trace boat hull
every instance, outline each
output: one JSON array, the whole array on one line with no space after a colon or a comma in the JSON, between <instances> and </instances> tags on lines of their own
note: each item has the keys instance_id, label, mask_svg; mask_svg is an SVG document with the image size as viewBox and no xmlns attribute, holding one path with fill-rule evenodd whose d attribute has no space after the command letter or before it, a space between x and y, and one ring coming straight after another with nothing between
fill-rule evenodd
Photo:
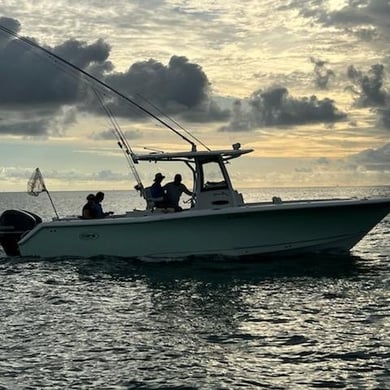
<instances>
[{"instance_id":1,"label":"boat hull","mask_svg":"<svg viewBox=\"0 0 390 390\"><path fill-rule=\"evenodd\" d=\"M96 220L64 220L42 223L26 235L18 244L21 256L38 256L42 257L75 256L88 257L101 255L126 257L179 258L190 256L213 255L235 256L260 255L284 255L302 253L331 252L347 252L390 212L390 199L382 200L364 200L288 203L263 205L259 204L247 205L241 207L209 211L186 211L179 213L153 213Z\"/></svg>"}]
</instances>

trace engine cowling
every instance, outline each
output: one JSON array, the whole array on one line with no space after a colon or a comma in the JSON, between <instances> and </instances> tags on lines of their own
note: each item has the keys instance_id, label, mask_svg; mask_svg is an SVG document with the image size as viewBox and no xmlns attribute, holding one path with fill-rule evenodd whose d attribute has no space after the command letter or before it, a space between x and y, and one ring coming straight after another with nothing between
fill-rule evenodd
<instances>
[{"instance_id":1,"label":"engine cowling","mask_svg":"<svg viewBox=\"0 0 390 390\"><path fill-rule=\"evenodd\" d=\"M23 235L34 228L37 225L42 222L42 219L37 215L31 212L23 210L5 210L0 217L0 243L8 256L16 256L20 255L18 244L18 242Z\"/></svg>"}]
</instances>

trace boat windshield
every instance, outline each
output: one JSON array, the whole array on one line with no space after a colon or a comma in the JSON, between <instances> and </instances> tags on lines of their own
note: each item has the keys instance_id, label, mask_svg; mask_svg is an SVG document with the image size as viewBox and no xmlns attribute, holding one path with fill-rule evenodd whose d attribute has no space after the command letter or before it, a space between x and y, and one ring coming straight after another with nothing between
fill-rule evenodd
<instances>
[{"instance_id":1,"label":"boat windshield","mask_svg":"<svg viewBox=\"0 0 390 390\"><path fill-rule=\"evenodd\" d=\"M207 191L217 189L223 189L227 188L227 184L225 180L224 175L221 169L219 162L215 161L210 161L202 164L202 176L201 191Z\"/></svg>"}]
</instances>

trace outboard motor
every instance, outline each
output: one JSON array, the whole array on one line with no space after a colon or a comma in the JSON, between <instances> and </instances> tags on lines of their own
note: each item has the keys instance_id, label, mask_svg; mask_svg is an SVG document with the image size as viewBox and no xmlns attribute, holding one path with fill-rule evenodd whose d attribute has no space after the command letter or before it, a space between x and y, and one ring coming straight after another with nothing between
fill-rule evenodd
<instances>
[{"instance_id":1,"label":"outboard motor","mask_svg":"<svg viewBox=\"0 0 390 390\"><path fill-rule=\"evenodd\" d=\"M37 225L42 222L41 218L33 213L23 210L5 210L0 217L0 243L8 256L15 256L20 255L18 244L18 242L23 235L34 228Z\"/></svg>"}]
</instances>

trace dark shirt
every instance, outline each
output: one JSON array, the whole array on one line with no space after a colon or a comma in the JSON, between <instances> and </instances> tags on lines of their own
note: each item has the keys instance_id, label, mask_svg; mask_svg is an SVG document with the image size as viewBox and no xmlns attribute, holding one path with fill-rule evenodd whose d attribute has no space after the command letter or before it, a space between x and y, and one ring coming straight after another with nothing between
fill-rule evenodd
<instances>
[{"instance_id":1,"label":"dark shirt","mask_svg":"<svg viewBox=\"0 0 390 390\"><path fill-rule=\"evenodd\" d=\"M162 188L161 183L157 182L153 183L153 184L150 189L152 198L157 198L155 199L161 198L161 200L164 196L164 192Z\"/></svg>"},{"instance_id":2,"label":"dark shirt","mask_svg":"<svg viewBox=\"0 0 390 390\"><path fill-rule=\"evenodd\" d=\"M88 219L98 218L97 217L97 211L96 206L94 202L88 202L83 206L82 213L82 217Z\"/></svg>"},{"instance_id":3,"label":"dark shirt","mask_svg":"<svg viewBox=\"0 0 390 390\"><path fill-rule=\"evenodd\" d=\"M165 193L168 204L176 208L180 206L179 205L180 198L183 192L191 196L192 192L188 190L186 186L184 184L180 183L170 182L164 186Z\"/></svg>"},{"instance_id":4,"label":"dark shirt","mask_svg":"<svg viewBox=\"0 0 390 390\"><path fill-rule=\"evenodd\" d=\"M105 217L105 213L103 211L101 203L96 202L95 205L96 218L103 218Z\"/></svg>"}]
</instances>

